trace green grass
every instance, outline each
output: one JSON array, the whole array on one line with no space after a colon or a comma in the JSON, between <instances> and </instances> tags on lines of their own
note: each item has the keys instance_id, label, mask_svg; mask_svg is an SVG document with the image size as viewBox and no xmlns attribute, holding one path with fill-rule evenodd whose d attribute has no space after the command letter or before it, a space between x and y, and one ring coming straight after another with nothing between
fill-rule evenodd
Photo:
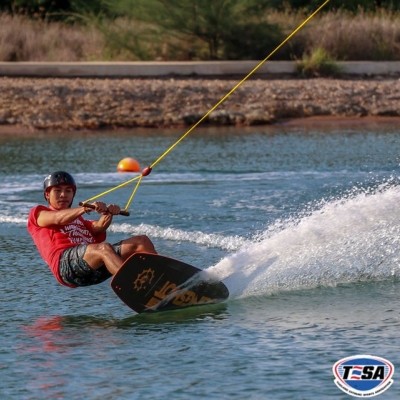
<instances>
[{"instance_id":1,"label":"green grass","mask_svg":"<svg viewBox=\"0 0 400 400\"><path fill-rule=\"evenodd\" d=\"M302 59L296 62L296 68L298 72L302 75L306 77L331 77L340 74L340 69L338 65L325 49L318 47L312 51L310 55L304 55Z\"/></svg>"}]
</instances>

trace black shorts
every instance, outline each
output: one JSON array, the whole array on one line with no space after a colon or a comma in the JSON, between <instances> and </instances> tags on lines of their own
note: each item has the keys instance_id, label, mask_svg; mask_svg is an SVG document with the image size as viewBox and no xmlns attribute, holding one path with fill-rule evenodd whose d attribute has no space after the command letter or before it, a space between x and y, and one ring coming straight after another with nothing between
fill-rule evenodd
<instances>
[{"instance_id":1,"label":"black shorts","mask_svg":"<svg viewBox=\"0 0 400 400\"><path fill-rule=\"evenodd\" d=\"M87 247L87 245L78 245L65 250L60 257L59 267L60 277L67 285L86 286L98 284L110 278L112 275L104 265L95 270L91 268L83 258ZM121 255L121 241L113 245L116 254Z\"/></svg>"}]
</instances>

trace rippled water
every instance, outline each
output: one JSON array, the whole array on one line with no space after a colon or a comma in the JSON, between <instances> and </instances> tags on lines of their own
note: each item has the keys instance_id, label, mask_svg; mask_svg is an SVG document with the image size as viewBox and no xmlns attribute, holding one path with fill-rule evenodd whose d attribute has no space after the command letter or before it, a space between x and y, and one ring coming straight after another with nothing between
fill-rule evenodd
<instances>
[{"instance_id":1,"label":"rippled water","mask_svg":"<svg viewBox=\"0 0 400 400\"><path fill-rule=\"evenodd\" d=\"M399 134L396 125L361 126L349 128L320 125L306 128L284 126L238 129L197 129L156 165L151 175L143 179L130 208L131 217L116 217L109 233L110 242L141 233L149 234L160 253L199 266L223 280L232 294L224 304L149 315L136 315L115 296L107 283L94 287L71 290L57 284L38 254L26 231L26 220L30 208L43 201L41 187L44 175L59 168L70 171L79 183L76 201L85 200L135 176L115 172L120 159L133 156L144 166L151 164L183 134L178 130L164 131L138 130L130 132L108 132L0 137L0 220L2 288L0 298L0 373L0 394L6 399L156 399L160 398L275 399L348 398L333 382L332 365L341 358L358 354L368 354L386 358L399 368L400 288ZM132 185L108 194L105 200L125 206L133 189ZM393 385L379 398L398 399L400 392L396 370Z\"/></svg>"}]
</instances>

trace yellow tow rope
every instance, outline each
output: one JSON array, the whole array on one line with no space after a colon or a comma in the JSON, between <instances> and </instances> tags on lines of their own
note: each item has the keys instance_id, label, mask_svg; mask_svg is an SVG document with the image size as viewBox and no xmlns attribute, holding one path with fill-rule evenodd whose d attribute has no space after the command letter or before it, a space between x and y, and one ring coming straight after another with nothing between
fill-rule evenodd
<instances>
[{"instance_id":1,"label":"yellow tow rope","mask_svg":"<svg viewBox=\"0 0 400 400\"><path fill-rule=\"evenodd\" d=\"M254 68L238 83L224 96L200 119L183 135L159 157L149 166L144 168L140 175L126 181L119 185L88 199L83 203L88 203L101 197L113 191L123 187L137 180L138 181L130 197L124 210L128 210L130 205L143 177L149 175L153 167L157 164L167 155L184 139L220 105L235 91L275 53L287 42L305 25L331 0L327 0L319 7L290 34L264 59Z\"/></svg>"}]
</instances>

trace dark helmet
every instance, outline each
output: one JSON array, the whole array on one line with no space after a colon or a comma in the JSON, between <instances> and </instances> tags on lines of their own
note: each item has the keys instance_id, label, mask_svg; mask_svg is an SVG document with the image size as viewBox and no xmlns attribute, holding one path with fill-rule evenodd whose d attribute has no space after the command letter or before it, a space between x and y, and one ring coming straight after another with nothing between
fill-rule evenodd
<instances>
[{"instance_id":1,"label":"dark helmet","mask_svg":"<svg viewBox=\"0 0 400 400\"><path fill-rule=\"evenodd\" d=\"M48 189L54 186L63 185L68 185L72 186L74 191L74 196L76 192L76 184L74 179L69 173L62 171L56 171L47 176L44 180L43 184L44 192L44 196Z\"/></svg>"}]
</instances>

